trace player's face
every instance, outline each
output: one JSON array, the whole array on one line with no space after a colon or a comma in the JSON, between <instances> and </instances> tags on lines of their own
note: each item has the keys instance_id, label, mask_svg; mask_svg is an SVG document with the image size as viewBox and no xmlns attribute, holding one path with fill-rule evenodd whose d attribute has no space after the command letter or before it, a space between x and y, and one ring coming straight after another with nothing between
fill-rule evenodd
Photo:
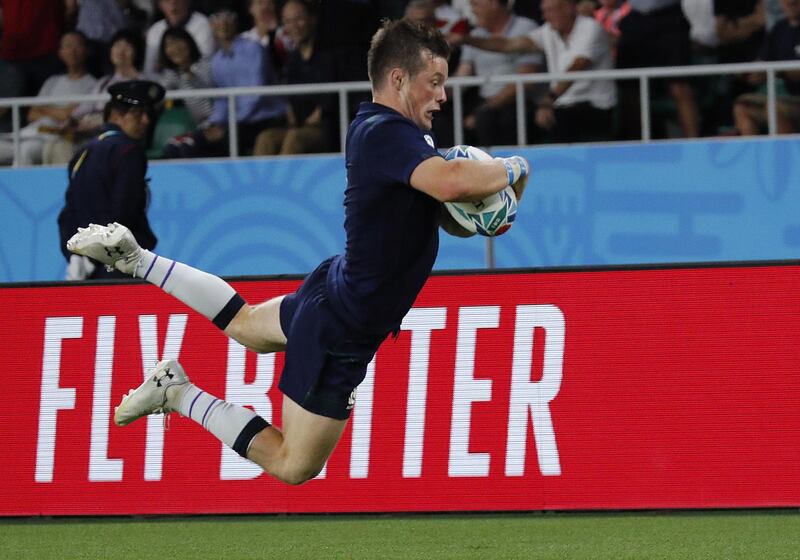
<instances>
[{"instance_id":1,"label":"player's face","mask_svg":"<svg viewBox=\"0 0 800 560\"><path fill-rule=\"evenodd\" d=\"M404 115L424 130L429 130L432 126L433 115L441 109L441 105L446 101L445 84L448 74L447 60L426 51L422 55L424 59L424 66L415 76L406 78L401 91L401 95L403 99Z\"/></svg>"}]
</instances>

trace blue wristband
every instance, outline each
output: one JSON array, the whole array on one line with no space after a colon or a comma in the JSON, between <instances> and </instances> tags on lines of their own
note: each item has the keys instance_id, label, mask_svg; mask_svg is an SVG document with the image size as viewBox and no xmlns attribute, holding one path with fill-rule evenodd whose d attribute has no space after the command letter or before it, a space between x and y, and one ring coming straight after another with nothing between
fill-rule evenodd
<instances>
[{"instance_id":1,"label":"blue wristband","mask_svg":"<svg viewBox=\"0 0 800 560\"><path fill-rule=\"evenodd\" d=\"M507 181L509 186L515 182L514 175L515 175L513 167L508 158L503 158L503 162L505 166L507 174Z\"/></svg>"},{"instance_id":2,"label":"blue wristband","mask_svg":"<svg viewBox=\"0 0 800 560\"><path fill-rule=\"evenodd\" d=\"M506 168L508 183L509 187L528 174L528 166L526 161L519 156L513 156L508 158L501 158Z\"/></svg>"}]
</instances>

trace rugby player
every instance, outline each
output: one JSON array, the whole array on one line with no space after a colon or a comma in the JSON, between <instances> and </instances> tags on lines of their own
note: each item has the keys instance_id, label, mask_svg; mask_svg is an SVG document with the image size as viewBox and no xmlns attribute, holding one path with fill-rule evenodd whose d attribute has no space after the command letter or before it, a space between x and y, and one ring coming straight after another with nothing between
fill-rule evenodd
<instances>
[{"instance_id":1,"label":"rugby player","mask_svg":"<svg viewBox=\"0 0 800 560\"><path fill-rule=\"evenodd\" d=\"M142 385L127 394L115 411L115 424L126 425L148 414L177 412L194 420L234 450L282 481L296 485L317 476L340 439L355 401L355 391L381 342L398 329L430 273L437 255L440 224L451 233L466 236L443 208L444 201L478 200L512 185L519 199L528 176L528 163L519 156L482 161L463 159L445 160L438 151L430 131L434 115L446 100L449 47L444 37L433 27L404 20L385 22L372 39L367 63L374 101L362 103L349 129L346 144L347 186L345 192L346 253L327 259L308 275L297 292L250 306L222 279L140 248L130 231L121 224L93 225L78 232L67 244L69 250L98 260L121 271L155 284L215 323L227 335L255 352L286 351L279 387L283 393L281 430L249 409L218 399L192 384L176 360L160 361Z\"/></svg>"}]
</instances>

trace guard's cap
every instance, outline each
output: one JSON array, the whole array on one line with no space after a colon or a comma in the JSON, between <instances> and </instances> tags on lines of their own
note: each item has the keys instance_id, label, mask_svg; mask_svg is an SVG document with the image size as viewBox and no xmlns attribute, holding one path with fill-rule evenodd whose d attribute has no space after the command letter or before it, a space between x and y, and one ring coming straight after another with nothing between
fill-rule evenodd
<instances>
[{"instance_id":1,"label":"guard's cap","mask_svg":"<svg viewBox=\"0 0 800 560\"><path fill-rule=\"evenodd\" d=\"M136 107L153 107L162 101L165 95L165 89L159 84L155 82L146 80L132 80L115 83L108 88L108 92L111 96L113 102Z\"/></svg>"}]
</instances>

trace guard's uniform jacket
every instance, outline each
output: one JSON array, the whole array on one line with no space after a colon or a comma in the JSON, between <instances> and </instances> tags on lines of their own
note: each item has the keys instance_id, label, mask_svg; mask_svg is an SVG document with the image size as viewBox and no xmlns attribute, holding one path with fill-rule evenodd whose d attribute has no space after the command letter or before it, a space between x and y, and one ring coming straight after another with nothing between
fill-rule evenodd
<instances>
[{"instance_id":1,"label":"guard's uniform jacket","mask_svg":"<svg viewBox=\"0 0 800 560\"><path fill-rule=\"evenodd\" d=\"M147 160L143 147L137 142L124 134L119 127L113 124L106 124L102 133L75 155L68 166L69 184L66 193L66 203L58 218L62 251L68 261L71 254L66 248L66 242L76 232L78 227L86 227L89 223L106 224L117 221L129 228L142 248L151 249L155 247L157 239L150 227L146 214L149 198L149 191L146 178ZM102 270L103 266L97 262L97 269Z\"/></svg>"}]
</instances>

